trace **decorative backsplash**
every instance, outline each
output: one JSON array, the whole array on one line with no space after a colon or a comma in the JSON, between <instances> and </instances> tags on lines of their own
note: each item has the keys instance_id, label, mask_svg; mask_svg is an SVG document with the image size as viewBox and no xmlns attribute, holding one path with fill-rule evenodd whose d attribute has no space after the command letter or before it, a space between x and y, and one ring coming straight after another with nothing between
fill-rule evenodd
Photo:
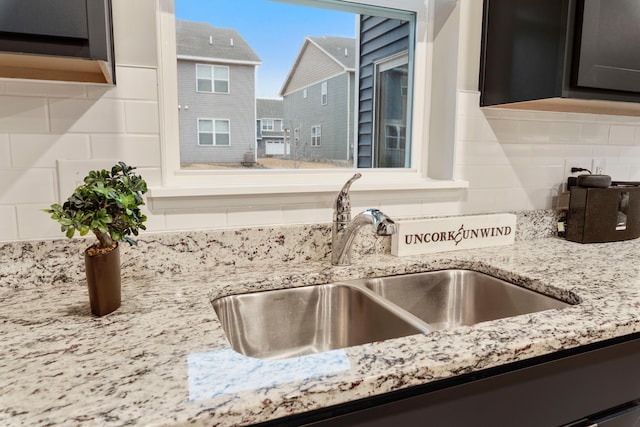
<instances>
[{"instance_id":1,"label":"decorative backsplash","mask_svg":"<svg viewBox=\"0 0 640 427\"><path fill-rule=\"evenodd\" d=\"M271 263L276 264L330 261L331 224L232 229L176 233L155 233L140 235L137 248L122 244L121 258L123 279L133 280L137 277L191 272L195 270L212 271L217 269L226 271L230 268L245 268L258 263ZM32 241L0 244L0 288L19 288L77 281L84 286L84 273L83 252L90 242L86 239L64 239L48 241ZM516 241L544 238L554 236L557 219L555 211L541 210L517 213ZM359 232L354 241L353 248L354 259L366 255L390 253L391 241L390 237L378 237L365 228Z\"/></svg>"}]
</instances>

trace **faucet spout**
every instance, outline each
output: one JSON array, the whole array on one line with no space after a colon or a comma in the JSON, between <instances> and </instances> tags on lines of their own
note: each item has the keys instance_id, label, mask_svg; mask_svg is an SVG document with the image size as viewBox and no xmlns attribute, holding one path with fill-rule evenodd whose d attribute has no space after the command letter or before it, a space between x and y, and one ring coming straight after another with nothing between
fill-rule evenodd
<instances>
[{"instance_id":1,"label":"faucet spout","mask_svg":"<svg viewBox=\"0 0 640 427\"><path fill-rule=\"evenodd\" d=\"M396 232L396 225L392 219L378 209L367 209L355 217L348 225L342 233L333 236L332 255L332 264L338 266L345 266L351 264L351 247L358 230L367 224L371 224L374 232L379 236L390 236Z\"/></svg>"}]
</instances>

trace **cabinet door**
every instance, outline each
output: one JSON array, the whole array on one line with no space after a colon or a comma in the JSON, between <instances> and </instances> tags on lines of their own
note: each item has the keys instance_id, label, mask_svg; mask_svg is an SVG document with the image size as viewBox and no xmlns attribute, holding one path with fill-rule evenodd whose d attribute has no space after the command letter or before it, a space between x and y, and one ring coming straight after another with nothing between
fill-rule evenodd
<instances>
[{"instance_id":1,"label":"cabinet door","mask_svg":"<svg viewBox=\"0 0 640 427\"><path fill-rule=\"evenodd\" d=\"M580 39L580 54L576 84L580 87L636 92L640 92L640 0L584 0L582 27Z\"/></svg>"},{"instance_id":2,"label":"cabinet door","mask_svg":"<svg viewBox=\"0 0 640 427\"><path fill-rule=\"evenodd\" d=\"M82 39L88 39L86 0L2 0L0 4L0 31L5 32L41 36L66 37Z\"/></svg>"}]
</instances>

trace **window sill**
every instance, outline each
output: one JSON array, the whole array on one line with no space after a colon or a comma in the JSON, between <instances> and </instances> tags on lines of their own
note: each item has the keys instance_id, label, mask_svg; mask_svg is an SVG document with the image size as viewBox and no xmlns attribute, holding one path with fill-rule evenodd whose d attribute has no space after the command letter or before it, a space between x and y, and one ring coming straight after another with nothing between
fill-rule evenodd
<instances>
[{"instance_id":1,"label":"window sill","mask_svg":"<svg viewBox=\"0 0 640 427\"><path fill-rule=\"evenodd\" d=\"M295 175L280 171L273 174L262 175L259 181L246 174L233 174L225 175L225 181L230 184L210 185L181 182L173 185L150 187L147 197L151 209L165 211L181 211L211 207L221 208L242 205L276 206L286 199L288 203L306 203L312 201L323 202L328 194L332 199L355 171L346 171L342 173L302 172L298 170ZM375 199L397 198L399 192L407 192L441 190L458 190L468 188L468 182L460 180L437 180L419 177L417 173L380 172L360 170L363 176L350 187L350 194L358 194L375 192Z\"/></svg>"}]
</instances>

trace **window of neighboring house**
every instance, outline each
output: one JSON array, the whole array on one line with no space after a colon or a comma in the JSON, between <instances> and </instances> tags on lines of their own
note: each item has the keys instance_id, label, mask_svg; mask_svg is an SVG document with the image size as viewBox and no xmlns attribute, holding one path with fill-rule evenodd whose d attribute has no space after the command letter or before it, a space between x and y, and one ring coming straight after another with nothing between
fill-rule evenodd
<instances>
[{"instance_id":1,"label":"window of neighboring house","mask_svg":"<svg viewBox=\"0 0 640 427\"><path fill-rule=\"evenodd\" d=\"M229 67L225 66L216 66L204 64L196 64L197 92L218 93L229 93Z\"/></svg>"},{"instance_id":2,"label":"window of neighboring house","mask_svg":"<svg viewBox=\"0 0 640 427\"><path fill-rule=\"evenodd\" d=\"M410 149L406 143L407 138L406 131L408 124L409 114L407 96L407 91L402 89L407 87L409 71L409 64L408 53L402 52L382 59L375 63L375 73L374 96L376 107L374 140L375 166L380 167L409 167L411 162Z\"/></svg>"},{"instance_id":3,"label":"window of neighboring house","mask_svg":"<svg viewBox=\"0 0 640 427\"><path fill-rule=\"evenodd\" d=\"M387 149L392 150L404 150L406 143L406 127L401 125L387 124L385 126L385 145Z\"/></svg>"},{"instance_id":4,"label":"window of neighboring house","mask_svg":"<svg viewBox=\"0 0 640 427\"><path fill-rule=\"evenodd\" d=\"M230 146L230 124L229 120L213 119L198 119L197 125L198 127L198 145L203 146Z\"/></svg>"},{"instance_id":5,"label":"window of neighboring house","mask_svg":"<svg viewBox=\"0 0 640 427\"><path fill-rule=\"evenodd\" d=\"M322 82L321 87L321 105L327 105L328 101L328 83L326 82Z\"/></svg>"},{"instance_id":6,"label":"window of neighboring house","mask_svg":"<svg viewBox=\"0 0 640 427\"><path fill-rule=\"evenodd\" d=\"M273 119L262 119L261 122L261 127L262 131L274 131L275 128Z\"/></svg>"},{"instance_id":7,"label":"window of neighboring house","mask_svg":"<svg viewBox=\"0 0 640 427\"><path fill-rule=\"evenodd\" d=\"M303 98L306 99L308 98L308 89L303 89Z\"/></svg>"},{"instance_id":8,"label":"window of neighboring house","mask_svg":"<svg viewBox=\"0 0 640 427\"><path fill-rule=\"evenodd\" d=\"M314 147L319 147L321 144L321 127L320 125L316 125L311 127L311 146Z\"/></svg>"}]
</instances>

